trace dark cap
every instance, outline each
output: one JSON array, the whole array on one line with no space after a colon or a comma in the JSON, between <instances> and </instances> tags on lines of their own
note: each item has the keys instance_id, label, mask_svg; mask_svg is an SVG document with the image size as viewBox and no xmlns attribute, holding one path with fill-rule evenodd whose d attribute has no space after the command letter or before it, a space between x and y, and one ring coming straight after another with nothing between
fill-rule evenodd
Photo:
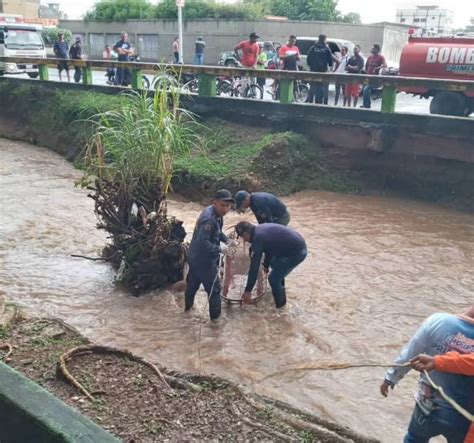
<instances>
[{"instance_id":1,"label":"dark cap","mask_svg":"<svg viewBox=\"0 0 474 443\"><path fill-rule=\"evenodd\" d=\"M249 37L251 39L259 39L260 37L256 32L252 32Z\"/></svg>"},{"instance_id":2,"label":"dark cap","mask_svg":"<svg viewBox=\"0 0 474 443\"><path fill-rule=\"evenodd\" d=\"M219 200L234 203L234 198L233 200L232 195L229 190L223 189L219 190L218 190L214 196L214 200Z\"/></svg>"},{"instance_id":3,"label":"dark cap","mask_svg":"<svg viewBox=\"0 0 474 443\"><path fill-rule=\"evenodd\" d=\"M77 42L81 42L81 37L77 36L75 40Z\"/></svg>"},{"instance_id":4,"label":"dark cap","mask_svg":"<svg viewBox=\"0 0 474 443\"><path fill-rule=\"evenodd\" d=\"M236 208L237 210L241 209L243 203L250 194L247 192L243 190L239 191L234 195L234 197Z\"/></svg>"}]
</instances>

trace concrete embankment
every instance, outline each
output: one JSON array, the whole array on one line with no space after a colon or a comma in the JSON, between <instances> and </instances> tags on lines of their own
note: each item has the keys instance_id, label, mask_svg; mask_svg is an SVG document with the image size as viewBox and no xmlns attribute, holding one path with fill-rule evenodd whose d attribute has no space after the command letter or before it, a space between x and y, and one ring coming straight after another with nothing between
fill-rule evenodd
<instances>
[{"instance_id":1,"label":"concrete embankment","mask_svg":"<svg viewBox=\"0 0 474 443\"><path fill-rule=\"evenodd\" d=\"M194 111L208 128L203 131L206 153L198 149L190 158L177 160L179 169L174 188L183 193L204 196L220 186L236 187L245 186L251 190L264 188L281 195L307 189L353 192L378 192L393 193L452 205L465 210L474 209L474 121L468 119L406 114L385 114L371 111L304 105L282 105L276 103L219 98L194 97L184 102L185 106ZM13 79L0 79L0 135L28 141L54 149L70 159L76 159L84 146L90 126L84 121L95 114L119 106L127 98L117 95L117 89L101 87L87 88L80 85L29 82Z\"/></svg>"}]
</instances>

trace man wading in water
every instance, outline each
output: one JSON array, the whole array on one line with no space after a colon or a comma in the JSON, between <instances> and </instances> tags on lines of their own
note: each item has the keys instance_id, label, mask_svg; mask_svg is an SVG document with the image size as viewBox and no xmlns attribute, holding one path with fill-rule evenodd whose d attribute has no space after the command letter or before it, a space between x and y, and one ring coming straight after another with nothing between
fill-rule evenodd
<instances>
[{"instance_id":1,"label":"man wading in water","mask_svg":"<svg viewBox=\"0 0 474 443\"><path fill-rule=\"evenodd\" d=\"M242 212L250 207L256 218L259 224L268 223L274 223L286 226L290 221L290 214L285 204L280 199L269 193L263 192L249 193L243 190L237 192L234 197L236 209L238 212Z\"/></svg>"},{"instance_id":2,"label":"man wading in water","mask_svg":"<svg viewBox=\"0 0 474 443\"><path fill-rule=\"evenodd\" d=\"M262 257L265 253L264 268L265 273L269 273L269 268L272 268L268 278L271 287L276 307L281 308L286 305L285 279L298 265L304 261L307 255L307 250L305 241L301 235L288 227L272 223L267 223L256 226L244 221L237 224L235 230L238 237L242 237L246 242L251 243L252 250L251 255L251 262L245 291L242 297L243 301L247 304L251 302L251 292L255 285L262 260Z\"/></svg>"},{"instance_id":3,"label":"man wading in water","mask_svg":"<svg viewBox=\"0 0 474 443\"><path fill-rule=\"evenodd\" d=\"M222 232L223 218L229 211L234 201L231 194L228 190L220 190L216 194L210 206L203 210L196 224L188 253L189 272L187 278L187 288L185 292L185 312L190 310L193 306L196 293L202 283L207 293L209 300L209 311L211 320L217 320L221 314L221 283L218 275L218 271L220 254L228 255L230 252L228 244L230 239Z\"/></svg>"}]
</instances>

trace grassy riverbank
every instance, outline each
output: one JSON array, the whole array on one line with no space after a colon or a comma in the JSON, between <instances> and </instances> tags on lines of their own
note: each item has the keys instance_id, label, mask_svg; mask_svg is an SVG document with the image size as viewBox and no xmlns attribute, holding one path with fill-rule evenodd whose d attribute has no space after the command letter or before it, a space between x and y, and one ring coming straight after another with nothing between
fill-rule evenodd
<instances>
[{"instance_id":1,"label":"grassy riverbank","mask_svg":"<svg viewBox=\"0 0 474 443\"><path fill-rule=\"evenodd\" d=\"M214 118L203 122L200 130L201 144L193 148L191 155L178 158L175 165L176 175L173 184L175 191L197 198L206 197L219 187L228 187L233 190L242 187L252 190L263 189L282 195L306 189L346 192L360 192L364 187L362 182L347 174L325 167L321 154L304 136L289 132L271 132L267 129L245 126ZM0 103L5 104L0 111L1 122L0 135L24 140L51 148L80 165L81 152L89 134L91 125L87 120L98 113L120 107L128 98L124 95L116 95L79 91L72 91L39 87L37 83L12 84L0 82Z\"/></svg>"}]
</instances>

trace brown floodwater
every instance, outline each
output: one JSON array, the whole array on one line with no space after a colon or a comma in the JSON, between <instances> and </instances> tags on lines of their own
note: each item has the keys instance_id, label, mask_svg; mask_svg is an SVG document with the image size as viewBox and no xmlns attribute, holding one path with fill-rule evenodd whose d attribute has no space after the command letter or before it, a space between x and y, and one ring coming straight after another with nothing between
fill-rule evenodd
<instances>
[{"instance_id":1,"label":"brown floodwater","mask_svg":"<svg viewBox=\"0 0 474 443\"><path fill-rule=\"evenodd\" d=\"M196 309L190 314L183 314L183 294L168 291L152 293L139 298L131 297L113 287L113 272L107 264L72 258L70 254L97 255L105 241L104 233L96 229L92 201L74 183L82 174L55 153L30 145L0 139L0 288L7 298L34 314L60 317L75 326L89 338L100 343L125 348L171 368L217 374L251 386L259 393L272 396L386 442L400 442L412 410L415 375L408 376L387 400L378 395L383 369L351 369L343 371L283 371L300 366L349 363L390 363L413 332L427 315L439 311L460 312L473 300L474 217L423 203L400 199L315 192L299 193L285 199L292 212L292 226L305 236L310 251L307 259L287 280L289 304L285 310L276 312L269 294L256 306L225 308L222 321L216 326L208 322L205 293L199 297ZM176 199L170 203L170 211L184 221L190 233L201 208L198 204ZM225 220L228 227L240 218L233 214Z\"/></svg>"}]
</instances>

